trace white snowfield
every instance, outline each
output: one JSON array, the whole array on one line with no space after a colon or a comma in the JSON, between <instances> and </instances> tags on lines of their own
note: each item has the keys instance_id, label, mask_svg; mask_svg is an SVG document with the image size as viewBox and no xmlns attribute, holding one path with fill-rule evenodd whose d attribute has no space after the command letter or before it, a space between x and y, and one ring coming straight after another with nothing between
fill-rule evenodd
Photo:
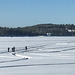
<instances>
[{"instance_id":1,"label":"white snowfield","mask_svg":"<svg viewBox=\"0 0 75 75\"><path fill-rule=\"evenodd\" d=\"M75 75L75 37L48 37L41 36L37 37L0 37L0 75ZM12 47L15 47L15 52L12 52ZM27 48L29 49L25 50L25 46L29 47ZM9 53L8 51L8 47L10 48Z\"/></svg>"},{"instance_id":2,"label":"white snowfield","mask_svg":"<svg viewBox=\"0 0 75 75\"><path fill-rule=\"evenodd\" d=\"M11 54L21 58L24 58L27 59L32 57L27 56L14 53Z\"/></svg>"}]
</instances>

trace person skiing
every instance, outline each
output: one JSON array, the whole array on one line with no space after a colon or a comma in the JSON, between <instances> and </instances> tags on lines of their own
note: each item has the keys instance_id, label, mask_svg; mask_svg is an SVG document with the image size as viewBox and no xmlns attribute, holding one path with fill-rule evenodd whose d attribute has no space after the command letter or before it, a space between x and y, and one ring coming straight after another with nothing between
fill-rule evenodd
<instances>
[{"instance_id":1,"label":"person skiing","mask_svg":"<svg viewBox=\"0 0 75 75\"><path fill-rule=\"evenodd\" d=\"M27 50L27 46L25 46L25 50Z\"/></svg>"},{"instance_id":2,"label":"person skiing","mask_svg":"<svg viewBox=\"0 0 75 75\"><path fill-rule=\"evenodd\" d=\"M12 50L12 52L15 52L15 47L13 47Z\"/></svg>"},{"instance_id":3,"label":"person skiing","mask_svg":"<svg viewBox=\"0 0 75 75\"><path fill-rule=\"evenodd\" d=\"M8 53L10 49L8 46Z\"/></svg>"}]
</instances>

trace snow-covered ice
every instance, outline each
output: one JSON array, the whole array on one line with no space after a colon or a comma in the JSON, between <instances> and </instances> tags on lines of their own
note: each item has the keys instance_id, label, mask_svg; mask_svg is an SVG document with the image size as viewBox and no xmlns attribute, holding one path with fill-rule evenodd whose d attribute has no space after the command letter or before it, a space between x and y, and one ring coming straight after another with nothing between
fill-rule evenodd
<instances>
[{"instance_id":1,"label":"snow-covered ice","mask_svg":"<svg viewBox=\"0 0 75 75\"><path fill-rule=\"evenodd\" d=\"M47 37L41 36L43 37L38 36L40 37L0 37L0 75L47 75L45 74L50 75L75 75L75 37ZM11 49L13 47L14 47L15 45L16 50L14 54ZM27 48L29 49L25 50L25 46L29 47ZM9 53L8 51L8 46L10 49Z\"/></svg>"}]
</instances>

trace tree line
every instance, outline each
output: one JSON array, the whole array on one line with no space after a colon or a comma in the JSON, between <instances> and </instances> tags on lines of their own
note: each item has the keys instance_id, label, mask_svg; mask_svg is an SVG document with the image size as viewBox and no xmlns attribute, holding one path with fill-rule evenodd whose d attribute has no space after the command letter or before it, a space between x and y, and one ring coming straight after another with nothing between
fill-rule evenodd
<instances>
[{"instance_id":1,"label":"tree line","mask_svg":"<svg viewBox=\"0 0 75 75\"><path fill-rule=\"evenodd\" d=\"M75 28L75 25L73 24L37 24L37 25L25 27L9 28L10 27L0 27L0 36L47 36L47 33L50 33L52 37L53 36L75 36L75 30L74 32Z\"/></svg>"}]
</instances>

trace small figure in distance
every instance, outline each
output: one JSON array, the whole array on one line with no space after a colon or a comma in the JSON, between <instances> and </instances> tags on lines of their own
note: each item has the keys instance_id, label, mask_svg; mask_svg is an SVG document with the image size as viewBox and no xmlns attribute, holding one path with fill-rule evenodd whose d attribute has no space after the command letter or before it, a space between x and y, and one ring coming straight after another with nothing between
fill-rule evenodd
<instances>
[{"instance_id":1,"label":"small figure in distance","mask_svg":"<svg viewBox=\"0 0 75 75\"><path fill-rule=\"evenodd\" d=\"M15 52L15 47L13 47L12 50L12 52Z\"/></svg>"},{"instance_id":2,"label":"small figure in distance","mask_svg":"<svg viewBox=\"0 0 75 75\"><path fill-rule=\"evenodd\" d=\"M14 51L15 53L15 47L13 47Z\"/></svg>"},{"instance_id":3,"label":"small figure in distance","mask_svg":"<svg viewBox=\"0 0 75 75\"><path fill-rule=\"evenodd\" d=\"M25 50L27 50L27 46L25 46Z\"/></svg>"},{"instance_id":4,"label":"small figure in distance","mask_svg":"<svg viewBox=\"0 0 75 75\"><path fill-rule=\"evenodd\" d=\"M8 53L10 49L8 46Z\"/></svg>"}]
</instances>

